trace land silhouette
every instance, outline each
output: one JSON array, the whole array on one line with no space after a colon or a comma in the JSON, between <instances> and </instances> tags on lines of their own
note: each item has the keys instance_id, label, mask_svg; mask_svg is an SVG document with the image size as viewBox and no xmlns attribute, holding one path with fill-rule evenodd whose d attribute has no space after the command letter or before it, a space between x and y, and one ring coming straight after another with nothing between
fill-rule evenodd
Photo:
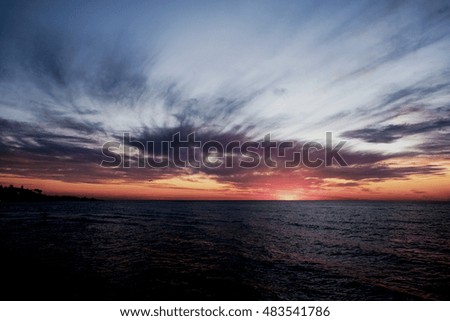
<instances>
[{"instance_id":1,"label":"land silhouette","mask_svg":"<svg viewBox=\"0 0 450 321\"><path fill-rule=\"evenodd\" d=\"M22 186L20 187L16 187L12 185L6 186L0 185L0 202L13 202L36 201L93 201L98 199L84 197L70 196L65 196L49 195L43 194L43 191L39 189L27 189Z\"/></svg>"}]
</instances>

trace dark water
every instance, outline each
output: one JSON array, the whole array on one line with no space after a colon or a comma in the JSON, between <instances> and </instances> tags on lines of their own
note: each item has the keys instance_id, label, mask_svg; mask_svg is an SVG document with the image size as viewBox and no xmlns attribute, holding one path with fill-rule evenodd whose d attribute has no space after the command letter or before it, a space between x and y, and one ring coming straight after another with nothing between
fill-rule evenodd
<instances>
[{"instance_id":1,"label":"dark water","mask_svg":"<svg viewBox=\"0 0 450 321\"><path fill-rule=\"evenodd\" d=\"M332 202L106 202L69 202L6 204L0 206L1 299L19 300L36 299L166 300L389 300L450 299L450 203Z\"/></svg>"}]
</instances>

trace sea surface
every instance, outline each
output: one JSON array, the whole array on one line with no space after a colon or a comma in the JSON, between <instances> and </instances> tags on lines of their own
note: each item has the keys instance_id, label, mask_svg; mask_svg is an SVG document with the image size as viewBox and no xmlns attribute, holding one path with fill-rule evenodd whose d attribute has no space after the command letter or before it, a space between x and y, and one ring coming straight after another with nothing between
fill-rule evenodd
<instances>
[{"instance_id":1,"label":"sea surface","mask_svg":"<svg viewBox=\"0 0 450 321\"><path fill-rule=\"evenodd\" d=\"M364 300L450 300L450 203L328 201L246 201L242 202L196 201L108 201L56 202L44 203L14 203L0 204L0 299L5 300Z\"/></svg>"}]
</instances>

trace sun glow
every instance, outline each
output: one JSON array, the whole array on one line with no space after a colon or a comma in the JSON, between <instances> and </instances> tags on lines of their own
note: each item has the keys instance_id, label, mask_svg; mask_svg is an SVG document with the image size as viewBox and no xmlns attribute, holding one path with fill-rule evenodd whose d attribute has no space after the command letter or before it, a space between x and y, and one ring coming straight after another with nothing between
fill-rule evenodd
<instances>
[{"instance_id":1,"label":"sun glow","mask_svg":"<svg viewBox=\"0 0 450 321\"><path fill-rule=\"evenodd\" d=\"M286 200L284 201L293 200L298 200L300 199L298 195L294 193L285 192L281 192L277 194L277 200Z\"/></svg>"}]
</instances>

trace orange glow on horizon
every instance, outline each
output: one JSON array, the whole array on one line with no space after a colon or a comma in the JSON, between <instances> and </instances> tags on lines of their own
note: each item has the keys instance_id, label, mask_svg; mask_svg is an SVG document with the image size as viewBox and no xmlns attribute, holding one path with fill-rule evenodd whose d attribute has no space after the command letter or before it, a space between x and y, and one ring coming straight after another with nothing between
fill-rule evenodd
<instances>
[{"instance_id":1,"label":"orange glow on horizon","mask_svg":"<svg viewBox=\"0 0 450 321\"><path fill-rule=\"evenodd\" d=\"M146 200L285 200L338 200L342 199L357 200L450 200L450 179L448 174L442 175L414 175L407 179L393 179L377 182L360 182L360 185L340 186L343 181L328 179L325 184L316 188L304 188L299 181L298 188L286 187L284 178L278 181L269 177L266 183L256 188L236 186L219 182L202 174L138 182L116 181L93 183L65 182L55 180L12 176L0 176L0 183L5 186L11 184L31 189L38 188L48 195L68 195L92 197L101 199Z\"/></svg>"}]
</instances>

